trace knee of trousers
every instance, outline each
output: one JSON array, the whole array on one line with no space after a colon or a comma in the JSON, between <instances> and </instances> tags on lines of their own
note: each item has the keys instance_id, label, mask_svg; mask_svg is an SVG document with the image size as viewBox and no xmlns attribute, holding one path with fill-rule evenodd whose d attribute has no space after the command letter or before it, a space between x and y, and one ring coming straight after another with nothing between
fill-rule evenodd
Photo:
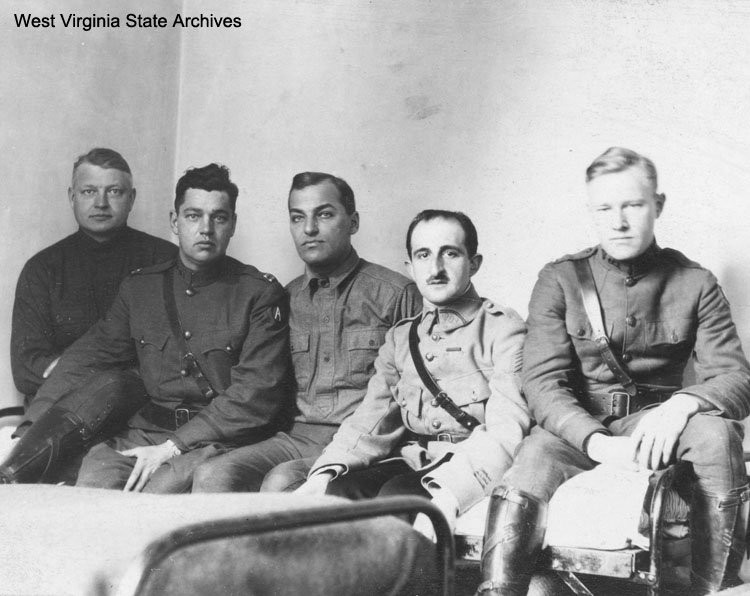
<instances>
[{"instance_id":1,"label":"knee of trousers","mask_svg":"<svg viewBox=\"0 0 750 596\"><path fill-rule=\"evenodd\" d=\"M525 438L511 467L502 478L501 485L511 487L521 493L531 496L540 501L548 502L559 486L565 481L566 477L562 464L557 461L554 451L548 449L546 441L535 441L532 436Z\"/></svg>"},{"instance_id":2,"label":"knee of trousers","mask_svg":"<svg viewBox=\"0 0 750 596\"><path fill-rule=\"evenodd\" d=\"M260 492L287 492L296 488L306 480L306 474L301 471L298 466L294 465L296 462L284 462L276 466L269 472L266 475L261 486Z\"/></svg>"},{"instance_id":3,"label":"knee of trousers","mask_svg":"<svg viewBox=\"0 0 750 596\"><path fill-rule=\"evenodd\" d=\"M222 461L223 457L219 456L203 463L196 467L193 473L192 488L192 492L220 492L233 490L233 486L236 479L236 474L234 466L228 461Z\"/></svg>"},{"instance_id":4,"label":"knee of trousers","mask_svg":"<svg viewBox=\"0 0 750 596\"><path fill-rule=\"evenodd\" d=\"M736 454L737 458L741 461L743 450L743 430L740 422L713 415L697 414L691 418L679 439L680 451L685 454L685 458L697 465L710 465L714 463L726 463L731 454Z\"/></svg>"}]
</instances>

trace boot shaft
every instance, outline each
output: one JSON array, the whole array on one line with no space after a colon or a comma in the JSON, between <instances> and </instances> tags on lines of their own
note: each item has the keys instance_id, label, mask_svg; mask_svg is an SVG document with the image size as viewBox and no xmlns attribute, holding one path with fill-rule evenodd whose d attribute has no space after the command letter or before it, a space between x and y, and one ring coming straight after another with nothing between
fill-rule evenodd
<instances>
[{"instance_id":1,"label":"boot shaft","mask_svg":"<svg viewBox=\"0 0 750 596\"><path fill-rule=\"evenodd\" d=\"M546 524L547 504L528 493L509 487L498 487L491 497L487 517L482 558L482 583L479 587L478 594L501 594L505 596L525 595L542 545Z\"/></svg>"}]
</instances>

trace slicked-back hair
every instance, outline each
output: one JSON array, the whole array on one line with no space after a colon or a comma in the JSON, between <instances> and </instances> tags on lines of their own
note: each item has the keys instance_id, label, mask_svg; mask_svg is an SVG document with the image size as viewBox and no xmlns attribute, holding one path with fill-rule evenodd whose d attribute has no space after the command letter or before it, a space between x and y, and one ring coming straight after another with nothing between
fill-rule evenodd
<instances>
[{"instance_id":1,"label":"slicked-back hair","mask_svg":"<svg viewBox=\"0 0 750 596\"><path fill-rule=\"evenodd\" d=\"M209 192L213 191L226 192L229 198L231 208L233 212L236 210L236 203L239 191L237 185L232 182L230 178L230 170L225 166L216 163L212 163L202 167L191 168L186 171L176 184L174 206L175 212L179 212L179 208L184 201L186 191L190 188L204 190Z\"/></svg>"},{"instance_id":2,"label":"slicked-back hair","mask_svg":"<svg viewBox=\"0 0 750 596\"><path fill-rule=\"evenodd\" d=\"M76 169L81 165L86 163L106 169L115 169L126 173L132 175L129 165L122 155L116 151L108 148L93 148L86 153L78 156L74 163L72 175L75 176Z\"/></svg>"},{"instance_id":3,"label":"slicked-back hair","mask_svg":"<svg viewBox=\"0 0 750 596\"><path fill-rule=\"evenodd\" d=\"M657 172L654 164L652 160L630 149L619 147L610 147L593 161L586 171L586 181L587 183L596 178L603 175L620 172L633 168L640 168L652 184L655 191L658 187Z\"/></svg>"},{"instance_id":4,"label":"slicked-back hair","mask_svg":"<svg viewBox=\"0 0 750 596\"><path fill-rule=\"evenodd\" d=\"M469 257L473 257L477 254L478 246L478 237L476 229L470 218L462 212L445 210L431 209L420 211L411 222L408 228L406 238L406 248L409 259L412 259L412 246L411 242L413 231L419 223L439 218L456 221L464 230L466 247Z\"/></svg>"},{"instance_id":5,"label":"slicked-back hair","mask_svg":"<svg viewBox=\"0 0 750 596\"><path fill-rule=\"evenodd\" d=\"M356 207L354 194L351 188L346 181L331 174L318 172L302 172L294 176L291 184L290 193L295 190L301 190L307 187L316 185L326 181L330 182L337 188L341 202L347 214L351 215L356 211Z\"/></svg>"}]
</instances>

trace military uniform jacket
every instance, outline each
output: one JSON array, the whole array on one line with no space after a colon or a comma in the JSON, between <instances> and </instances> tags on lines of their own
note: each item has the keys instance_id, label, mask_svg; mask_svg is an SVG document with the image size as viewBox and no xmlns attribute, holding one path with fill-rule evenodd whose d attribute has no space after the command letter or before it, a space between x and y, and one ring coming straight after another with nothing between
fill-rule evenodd
<instances>
[{"instance_id":1,"label":"military uniform jacket","mask_svg":"<svg viewBox=\"0 0 750 596\"><path fill-rule=\"evenodd\" d=\"M91 372L115 367L123 368L136 361L150 398L157 405L173 409L184 402L202 403L204 399L194 378L184 374L183 344L174 337L166 312L162 291L168 269L173 269L173 290L182 327L207 379L218 394L198 415L175 431L173 441L183 450L214 442L241 444L251 440L255 431L272 423L288 398L291 375L288 341L288 303L283 289L273 277L225 256L214 268L206 272L192 272L174 261L144 269L125 279L109 313L66 351L51 376L39 391L27 414L29 420L35 420L45 408L80 385ZM129 422L132 427L156 429L138 414Z\"/></svg>"},{"instance_id":2,"label":"military uniform jacket","mask_svg":"<svg viewBox=\"0 0 750 596\"><path fill-rule=\"evenodd\" d=\"M515 312L478 297L473 288L455 303L437 308L426 303L419 324L420 349L426 367L455 403L482 423L471 432L466 429L437 404L420 379L410 355L408 334L413 317L402 321L389 331L375 361L375 374L370 380L365 398L353 415L345 419L335 437L312 468L311 474L322 467L337 464L348 470L362 469L391 456L402 457L416 470L430 466L422 482L428 489L440 487L450 490L457 498L462 512L491 491L511 463L514 451L531 425L528 410L520 391L520 374L525 324ZM428 442L426 449L414 440L414 434L436 438L442 433L465 439L460 442Z\"/></svg>"},{"instance_id":3,"label":"military uniform jacket","mask_svg":"<svg viewBox=\"0 0 750 596\"><path fill-rule=\"evenodd\" d=\"M680 390L708 402L716 413L734 419L745 418L750 412L750 367L742 350L726 299L713 274L677 251L653 246L643 255L629 263L614 261L598 246L546 265L541 271L530 301L528 322L529 330L524 349L523 388L534 417L542 427L583 450L587 438L594 432L606 431L600 420L589 414L576 397L576 392L604 392L622 389L602 359L593 339L591 326L585 311L573 261L584 259L590 263L601 305L604 324L614 352L638 384L675 390L681 387L684 368L693 353L697 382Z\"/></svg>"},{"instance_id":4,"label":"military uniform jacket","mask_svg":"<svg viewBox=\"0 0 750 596\"><path fill-rule=\"evenodd\" d=\"M296 406L298 410L295 420L309 424L338 425L355 410L364 397L368 382L374 371L374 362L387 330L403 318L415 315L421 311L421 298L414 283L402 275L360 258L353 248L348 257L326 279L316 278L306 273L286 285L290 298L290 341L297 388Z\"/></svg>"}]
</instances>

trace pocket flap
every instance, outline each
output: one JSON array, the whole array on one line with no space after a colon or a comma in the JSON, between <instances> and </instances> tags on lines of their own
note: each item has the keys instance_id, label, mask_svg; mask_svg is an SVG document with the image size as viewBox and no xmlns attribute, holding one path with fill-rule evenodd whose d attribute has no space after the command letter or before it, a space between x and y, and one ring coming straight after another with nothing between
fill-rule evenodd
<instances>
[{"instance_id":1,"label":"pocket flap","mask_svg":"<svg viewBox=\"0 0 750 596\"><path fill-rule=\"evenodd\" d=\"M366 329L351 331L347 332L347 346L348 350L361 349L376 350L380 348L384 340L385 333L382 329L377 328L373 329Z\"/></svg>"},{"instance_id":2,"label":"pocket flap","mask_svg":"<svg viewBox=\"0 0 750 596\"><path fill-rule=\"evenodd\" d=\"M290 336L290 348L292 353L297 352L305 352L309 351L309 341L310 337L309 334L297 333L291 333Z\"/></svg>"},{"instance_id":3,"label":"pocket flap","mask_svg":"<svg viewBox=\"0 0 750 596\"><path fill-rule=\"evenodd\" d=\"M201 333L199 337L195 337L190 341L190 345L195 347L196 350L204 354L217 350L228 353L234 353L239 348L232 341L231 333L227 330L218 330Z\"/></svg>"},{"instance_id":4,"label":"pocket flap","mask_svg":"<svg viewBox=\"0 0 750 596\"><path fill-rule=\"evenodd\" d=\"M142 333L134 333L131 339L135 342L136 346L142 349L148 346L156 349L160 351L164 349L166 343L169 338L169 334L157 333L150 331Z\"/></svg>"},{"instance_id":5,"label":"pocket flap","mask_svg":"<svg viewBox=\"0 0 750 596\"><path fill-rule=\"evenodd\" d=\"M645 328L647 345L654 345L675 344L692 341L696 325L691 318L680 318L661 321L647 322Z\"/></svg>"},{"instance_id":6,"label":"pocket flap","mask_svg":"<svg viewBox=\"0 0 750 596\"><path fill-rule=\"evenodd\" d=\"M568 335L575 339L586 340L592 340L593 330L586 314L585 313L567 312L565 322Z\"/></svg>"},{"instance_id":7,"label":"pocket flap","mask_svg":"<svg viewBox=\"0 0 750 596\"><path fill-rule=\"evenodd\" d=\"M457 405L462 406L474 403L480 403L487 400L490 396L491 392L488 382L480 372L467 377L460 378L443 384L443 388L450 397Z\"/></svg>"}]
</instances>

